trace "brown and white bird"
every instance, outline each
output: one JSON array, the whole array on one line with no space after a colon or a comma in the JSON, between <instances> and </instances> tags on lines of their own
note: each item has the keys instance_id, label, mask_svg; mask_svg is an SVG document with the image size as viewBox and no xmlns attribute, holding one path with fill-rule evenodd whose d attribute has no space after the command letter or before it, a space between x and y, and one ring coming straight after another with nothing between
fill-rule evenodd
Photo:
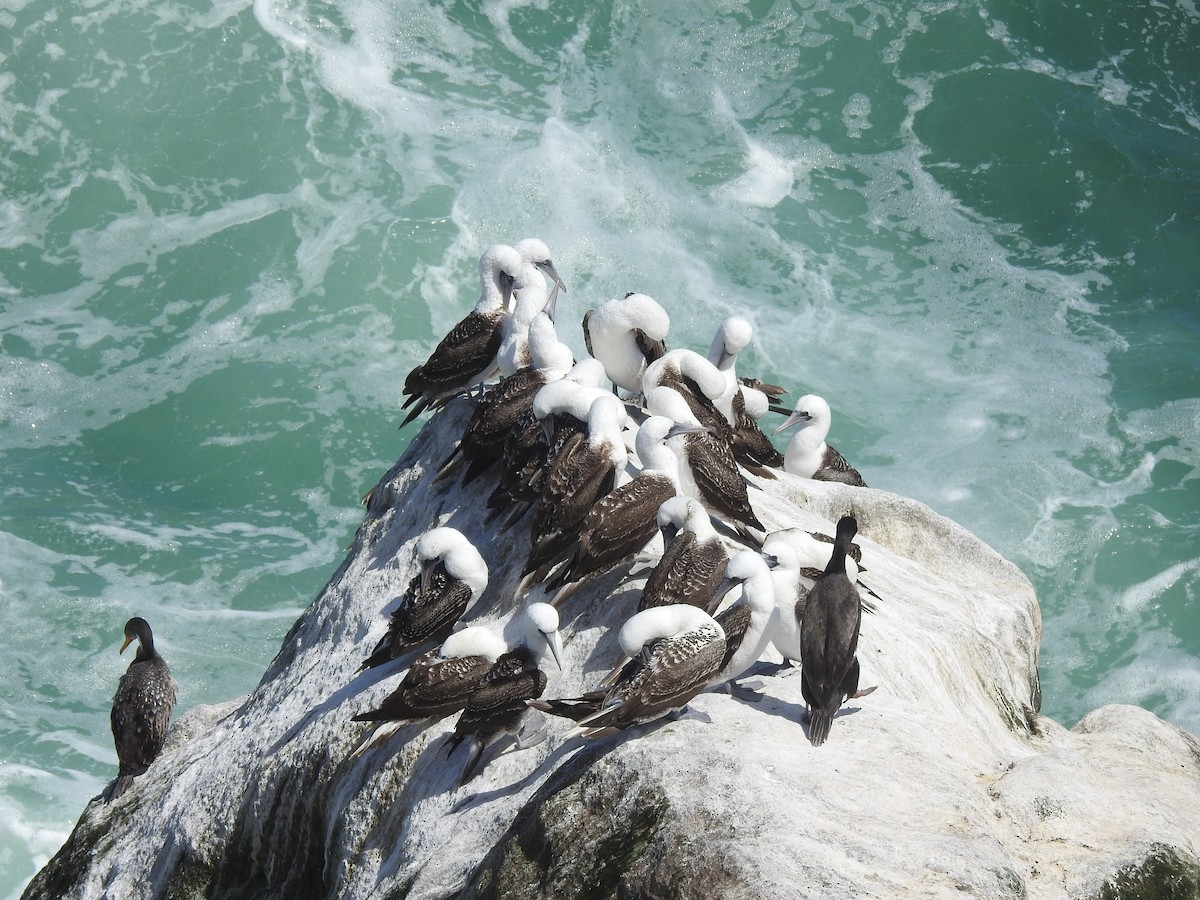
<instances>
[{"instance_id":1,"label":"brown and white bird","mask_svg":"<svg viewBox=\"0 0 1200 900\"><path fill-rule=\"evenodd\" d=\"M745 465L752 463L759 467L782 468L785 457L772 445L768 436L759 428L757 421L771 406L771 395L746 385L738 378L735 368L739 354L749 345L753 335L753 327L749 321L739 316L731 316L724 321L716 333L707 358L721 373L725 381L725 388L721 396L714 400L714 404L731 425L733 433L732 443L736 458ZM764 385L775 396L784 393L783 389L772 385Z\"/></svg>"},{"instance_id":2,"label":"brown and white bird","mask_svg":"<svg viewBox=\"0 0 1200 900\"><path fill-rule=\"evenodd\" d=\"M574 592L575 586L587 578L605 572L643 549L657 532L657 512L664 502L678 493L678 459L665 443L675 434L690 430L693 426L680 426L665 417L652 416L641 423L635 439L635 449L642 468L631 480L607 494L589 510L585 517L573 551L562 566L545 582L550 589L561 588L552 602L558 606Z\"/></svg>"},{"instance_id":3,"label":"brown and white bird","mask_svg":"<svg viewBox=\"0 0 1200 900\"><path fill-rule=\"evenodd\" d=\"M724 581L718 592L723 595L737 586L741 586L741 596L738 600L716 614L715 619L721 626L726 636L726 652L719 670L710 680L711 686L728 684L732 688L733 682L757 662L773 638L779 618L775 597L775 588L769 567L760 553L745 549L734 555L727 564Z\"/></svg>"},{"instance_id":4,"label":"brown and white bird","mask_svg":"<svg viewBox=\"0 0 1200 900\"><path fill-rule=\"evenodd\" d=\"M526 262L515 249L507 245L498 244L486 249L479 262L481 294L473 310L444 337L424 364L417 366L407 376L403 392L407 398L402 408L413 407L401 425L406 425L426 409L439 407L451 397L486 380L496 371L496 355L503 338L502 325L507 314L515 280L526 269Z\"/></svg>"},{"instance_id":5,"label":"brown and white bird","mask_svg":"<svg viewBox=\"0 0 1200 900\"><path fill-rule=\"evenodd\" d=\"M725 636L721 627L713 618L697 607L682 604L657 607L637 613L625 622L618 634L618 642L628 661L607 687L576 698L531 703L534 708L577 720L577 732L589 739L601 737L627 727L652 721L682 710L690 700L709 686L712 678L721 668L726 652Z\"/></svg>"},{"instance_id":6,"label":"brown and white bird","mask_svg":"<svg viewBox=\"0 0 1200 900\"><path fill-rule=\"evenodd\" d=\"M472 693L447 744L449 756L464 740L471 743L471 755L458 784L463 785L477 775L489 751L502 749L502 743L519 738L522 725L529 711L528 701L541 697L548 680L540 665L547 654L552 655L558 668L562 667L562 643L558 632L559 620L557 611L546 603L531 603L520 614L525 629L523 638L515 647L499 657Z\"/></svg>"},{"instance_id":7,"label":"brown and white bird","mask_svg":"<svg viewBox=\"0 0 1200 900\"><path fill-rule=\"evenodd\" d=\"M724 578L728 557L725 546L718 536L704 507L694 497L674 496L659 507L657 522L664 541L664 553L647 578L638 607L639 611L653 607L683 603L700 607L712 616L722 598L717 592Z\"/></svg>"},{"instance_id":8,"label":"brown and white bird","mask_svg":"<svg viewBox=\"0 0 1200 900\"><path fill-rule=\"evenodd\" d=\"M664 341L670 325L669 316L655 300L644 294L632 293L621 299L610 300L585 315L583 322L585 340L589 353L603 364L609 379L615 386L636 395L642 391L642 376L647 366L665 353Z\"/></svg>"},{"instance_id":9,"label":"brown and white bird","mask_svg":"<svg viewBox=\"0 0 1200 900\"><path fill-rule=\"evenodd\" d=\"M118 776L102 795L106 803L117 799L131 787L134 777L143 774L160 753L165 742L170 715L176 700L176 683L166 662L156 650L152 631L147 621L140 617L133 617L126 623L120 653L135 640L139 641L136 656L120 679L114 696L110 719L119 765Z\"/></svg>"},{"instance_id":10,"label":"brown and white bird","mask_svg":"<svg viewBox=\"0 0 1200 900\"><path fill-rule=\"evenodd\" d=\"M478 601L488 583L487 565L480 553L462 533L453 528L442 526L426 531L416 542L416 557L420 570L412 580L400 604L392 614L387 632L360 668L365 669L381 665L429 642L443 640L462 616Z\"/></svg>"},{"instance_id":11,"label":"brown and white bird","mask_svg":"<svg viewBox=\"0 0 1200 900\"><path fill-rule=\"evenodd\" d=\"M380 745L403 726L416 722L431 723L458 712L465 708L471 696L495 663L508 649L505 640L488 627L471 626L451 634L438 650L426 653L409 668L399 686L374 709L351 717L356 721L380 723L360 744L353 757Z\"/></svg>"},{"instance_id":12,"label":"brown and white bird","mask_svg":"<svg viewBox=\"0 0 1200 900\"><path fill-rule=\"evenodd\" d=\"M623 482L628 455L622 434L628 415L624 403L609 392L593 400L589 410L586 434L575 434L558 453L547 473L531 530L531 551L524 570L527 574L557 559L576 541L585 516L596 503Z\"/></svg>"},{"instance_id":13,"label":"brown and white bird","mask_svg":"<svg viewBox=\"0 0 1200 900\"><path fill-rule=\"evenodd\" d=\"M690 432L673 436L667 444L677 455L680 492L697 499L715 516L732 525L742 525L762 531L766 528L757 517L750 503L746 483L727 441L717 434L713 434L698 421L681 395L671 388L660 386L650 391L646 398L648 410L655 416L664 416L679 424L693 426Z\"/></svg>"},{"instance_id":14,"label":"brown and white bird","mask_svg":"<svg viewBox=\"0 0 1200 900\"><path fill-rule=\"evenodd\" d=\"M800 398L793 413L785 422L775 429L775 434L798 424L800 428L791 439L785 453L784 469L789 473L814 480L837 482L855 486L867 486L859 472L835 449L826 443L832 417L829 405L823 398L815 395L807 395Z\"/></svg>"}]
</instances>

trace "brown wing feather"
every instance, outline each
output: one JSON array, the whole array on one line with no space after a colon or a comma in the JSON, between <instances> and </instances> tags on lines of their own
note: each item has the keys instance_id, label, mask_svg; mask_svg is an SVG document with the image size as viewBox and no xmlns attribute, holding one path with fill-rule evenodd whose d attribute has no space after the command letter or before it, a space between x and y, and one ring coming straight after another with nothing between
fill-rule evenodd
<instances>
[{"instance_id":1,"label":"brown wing feather","mask_svg":"<svg viewBox=\"0 0 1200 900\"><path fill-rule=\"evenodd\" d=\"M716 620L721 626L725 633L726 639L726 650L720 669L725 667L739 647L751 623L752 611L746 603L736 603L716 616Z\"/></svg>"},{"instance_id":2,"label":"brown wing feather","mask_svg":"<svg viewBox=\"0 0 1200 900\"><path fill-rule=\"evenodd\" d=\"M715 627L709 624L679 636L660 639L644 650L645 660L629 684L615 686L610 703L620 700L619 705L610 705L595 716L582 723L592 728L619 727L652 720L682 707L706 687L709 678L719 670L725 653L725 642Z\"/></svg>"},{"instance_id":3,"label":"brown wing feather","mask_svg":"<svg viewBox=\"0 0 1200 900\"><path fill-rule=\"evenodd\" d=\"M759 521L749 502L747 488L728 445L710 434L698 433L688 436L685 447L693 477L706 505L720 516L765 531L765 526Z\"/></svg>"},{"instance_id":4,"label":"brown wing feather","mask_svg":"<svg viewBox=\"0 0 1200 900\"><path fill-rule=\"evenodd\" d=\"M472 312L458 323L438 345L425 364L412 370L406 379L404 394L440 395L460 389L491 365L502 341L501 315Z\"/></svg>"},{"instance_id":5,"label":"brown wing feather","mask_svg":"<svg viewBox=\"0 0 1200 900\"><path fill-rule=\"evenodd\" d=\"M716 604L716 590L722 579L728 556L719 540L700 542L692 531L681 531L669 544L662 558L648 577L639 606L639 611L652 607L680 603L694 605L711 613Z\"/></svg>"},{"instance_id":6,"label":"brown wing feather","mask_svg":"<svg viewBox=\"0 0 1200 900\"><path fill-rule=\"evenodd\" d=\"M854 486L867 486L860 473L846 461L844 457L833 447L826 445L826 452L823 458L821 467L813 474L813 480L818 480L843 483Z\"/></svg>"},{"instance_id":7,"label":"brown wing feather","mask_svg":"<svg viewBox=\"0 0 1200 900\"><path fill-rule=\"evenodd\" d=\"M606 570L642 549L657 532L657 511L663 502L676 494L670 479L657 473L639 474L625 485L611 492L594 505L585 517L575 558L566 574L566 581L577 581L587 575Z\"/></svg>"}]
</instances>

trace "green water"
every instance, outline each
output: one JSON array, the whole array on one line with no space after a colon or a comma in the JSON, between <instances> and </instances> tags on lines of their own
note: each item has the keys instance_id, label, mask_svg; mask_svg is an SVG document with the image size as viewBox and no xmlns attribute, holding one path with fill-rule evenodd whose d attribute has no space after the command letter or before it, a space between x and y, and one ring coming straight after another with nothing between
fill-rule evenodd
<instances>
[{"instance_id":1,"label":"green water","mask_svg":"<svg viewBox=\"0 0 1200 900\"><path fill-rule=\"evenodd\" d=\"M421 2L91 3L0 0L0 572L0 895L12 896L53 850L116 765L107 723L122 623L135 612L150 619L180 683L180 710L251 690L293 620L335 569L362 515L356 500L403 450L398 394L405 375L474 300L476 258L487 244L536 234L548 241L569 287L560 321L630 289L654 295L672 314L672 345L705 349L719 320L738 309L759 326L745 369L832 403L832 441L875 485L922 500L976 532L1032 577L1045 615L1042 667L1045 711L1068 725L1101 703L1135 702L1193 731L1200 730L1200 609L1197 605L1200 429L1200 111L1200 17L1190 4L1104 7L1098 4L656 3ZM563 337L582 354L579 330L566 326Z\"/></svg>"}]
</instances>

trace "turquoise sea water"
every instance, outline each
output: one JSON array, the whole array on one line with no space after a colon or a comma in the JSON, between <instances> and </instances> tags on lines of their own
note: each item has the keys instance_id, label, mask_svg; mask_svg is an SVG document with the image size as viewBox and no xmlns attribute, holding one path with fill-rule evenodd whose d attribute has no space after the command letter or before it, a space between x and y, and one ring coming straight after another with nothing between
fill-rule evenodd
<instances>
[{"instance_id":1,"label":"turquoise sea water","mask_svg":"<svg viewBox=\"0 0 1200 900\"><path fill-rule=\"evenodd\" d=\"M115 770L107 710L125 659L116 654L126 617L147 616L181 685L179 711L251 690L293 620L334 571L362 515L356 501L399 454L413 431L397 432L400 385L477 295L475 263L485 245L536 234L548 241L570 290L559 306L564 336L582 354L578 321L585 309L634 289L655 296L673 316L671 345L706 349L719 319L738 309L760 330L744 368L833 405L832 441L877 486L919 499L970 528L1030 575L1042 603L1044 711L1067 725L1102 703L1133 702L1200 732L1200 92L1200 15L1194 3L881 2L618 2L341 0L230 2L0 0L0 897L15 897Z\"/></svg>"}]
</instances>

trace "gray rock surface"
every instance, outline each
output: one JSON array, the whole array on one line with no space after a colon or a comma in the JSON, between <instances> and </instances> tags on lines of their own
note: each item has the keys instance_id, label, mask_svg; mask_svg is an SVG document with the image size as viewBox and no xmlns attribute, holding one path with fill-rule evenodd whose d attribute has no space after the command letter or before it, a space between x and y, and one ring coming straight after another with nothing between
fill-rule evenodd
<instances>
[{"instance_id":1,"label":"gray rock surface","mask_svg":"<svg viewBox=\"0 0 1200 900\"><path fill-rule=\"evenodd\" d=\"M447 758L445 743L453 718L428 728L406 727L386 747L350 758L367 727L349 720L390 693L403 670L396 664L359 675L355 670L387 627L385 614L414 574L413 544L428 527L449 523L477 541L493 572L473 624L494 624L509 636L529 523L496 536L484 521L488 475L467 487L432 477L466 423L467 404L457 402L425 428L380 484L347 559L293 628L253 694L217 707L194 708L174 723L164 755L112 806L91 802L62 850L31 883L26 898L342 898L543 897L780 898L873 897L1085 898L1200 897L1200 741L1137 707L1102 707L1069 730L1035 713L1040 616L1033 590L1020 571L953 522L912 501L889 493L781 477L750 492L757 514L771 527L801 526L831 533L840 514L859 518L865 584L878 594L875 613L864 616L859 652L863 683L879 689L843 708L824 747L812 748L798 720L803 708L799 676L764 677L757 704L719 692L700 695L684 717L587 744L565 738L571 723L550 719L545 743L498 757L473 782L457 787L466 748ZM574 696L596 683L618 655L614 627L632 613L654 551L594 582L564 605L565 671L551 673L547 696Z\"/></svg>"}]
</instances>

